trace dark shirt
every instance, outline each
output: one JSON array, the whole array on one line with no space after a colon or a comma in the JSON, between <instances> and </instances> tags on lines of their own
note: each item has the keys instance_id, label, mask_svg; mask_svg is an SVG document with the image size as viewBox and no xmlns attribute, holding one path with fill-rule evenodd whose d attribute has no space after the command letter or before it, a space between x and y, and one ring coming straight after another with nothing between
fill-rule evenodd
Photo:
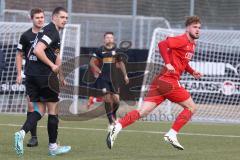
<instances>
[{"instance_id":1,"label":"dark shirt","mask_svg":"<svg viewBox=\"0 0 240 160\"><path fill-rule=\"evenodd\" d=\"M113 58L115 58L115 61L118 62L122 60L118 57L117 52L118 49L116 48L114 48L110 50L106 50L103 45L97 49L97 50L92 56L97 58L101 60L103 63L101 70L101 75L100 73L99 78L101 78L108 81L111 81L112 77L110 76L120 76L118 75L117 75L116 68L116 64L114 63L108 62L104 62L104 59Z\"/></svg>"},{"instance_id":2,"label":"dark shirt","mask_svg":"<svg viewBox=\"0 0 240 160\"><path fill-rule=\"evenodd\" d=\"M23 53L25 60L25 64L24 68L27 68L28 62L28 57L27 59L30 50L32 46L37 35L37 33L33 33L32 30L32 28L29 29L21 35L20 40L18 44L17 49L18 51L23 52ZM24 73L26 74L26 70Z\"/></svg>"},{"instance_id":3,"label":"dark shirt","mask_svg":"<svg viewBox=\"0 0 240 160\"><path fill-rule=\"evenodd\" d=\"M45 53L49 60L53 62L55 64L56 59L58 54L60 54L60 36L58 31L56 28L55 24L51 22L51 23L42 28L40 32L38 32L37 36L35 39L34 43L31 48L30 50L30 54L28 54L28 58L29 62L26 69L26 73L27 75L38 76L47 76L51 74L52 72L51 67L46 64L37 58L35 54L33 52L35 45L36 47L37 42L41 42L45 44L48 47L45 49Z\"/></svg>"}]
</instances>

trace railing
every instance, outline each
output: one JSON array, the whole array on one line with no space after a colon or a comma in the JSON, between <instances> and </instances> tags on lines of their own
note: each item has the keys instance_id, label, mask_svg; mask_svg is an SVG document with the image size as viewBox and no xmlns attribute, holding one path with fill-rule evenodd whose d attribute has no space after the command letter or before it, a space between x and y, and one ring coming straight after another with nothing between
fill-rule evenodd
<instances>
[{"instance_id":1,"label":"railing","mask_svg":"<svg viewBox=\"0 0 240 160\"><path fill-rule=\"evenodd\" d=\"M149 48L152 35L154 29L158 27L165 28L170 28L170 24L165 18L161 17L146 17L142 16L120 15L96 14L71 13L71 24L81 24L82 28L81 29L81 46L86 47L97 47L102 44L103 36L104 32L109 31L114 31L116 38L116 42L118 43L123 40L131 40L133 44L132 48L146 49ZM2 20L12 22L28 22L29 20L28 15L28 11L18 10L4 10L4 16ZM50 21L50 17L51 13L46 11L46 21Z\"/></svg>"}]
</instances>

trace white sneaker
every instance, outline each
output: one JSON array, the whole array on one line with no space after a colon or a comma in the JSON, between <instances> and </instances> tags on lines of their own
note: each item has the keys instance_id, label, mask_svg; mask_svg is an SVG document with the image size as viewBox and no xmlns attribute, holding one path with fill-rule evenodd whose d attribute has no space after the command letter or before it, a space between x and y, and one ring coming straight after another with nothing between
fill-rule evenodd
<instances>
[{"instance_id":1,"label":"white sneaker","mask_svg":"<svg viewBox=\"0 0 240 160\"><path fill-rule=\"evenodd\" d=\"M15 142L14 146L16 153L18 156L22 156L24 153L23 142L25 134L25 132L23 131L17 131L19 132L15 132L14 137L14 142Z\"/></svg>"},{"instance_id":2,"label":"white sneaker","mask_svg":"<svg viewBox=\"0 0 240 160\"><path fill-rule=\"evenodd\" d=\"M108 133L113 129L114 125L112 124L110 126L109 124L107 130L108 132Z\"/></svg>"},{"instance_id":3,"label":"white sneaker","mask_svg":"<svg viewBox=\"0 0 240 160\"><path fill-rule=\"evenodd\" d=\"M57 146L56 149L51 150L53 149L49 149L48 155L51 156L55 156L60 154L64 154L70 152L71 148L71 146Z\"/></svg>"},{"instance_id":4,"label":"white sneaker","mask_svg":"<svg viewBox=\"0 0 240 160\"><path fill-rule=\"evenodd\" d=\"M107 146L110 150L113 146L114 142L117 137L118 133L121 131L122 127L120 123L117 123L117 124L113 126L110 130L110 131L107 136L106 142L107 144Z\"/></svg>"},{"instance_id":5,"label":"white sneaker","mask_svg":"<svg viewBox=\"0 0 240 160\"><path fill-rule=\"evenodd\" d=\"M165 134L164 137L165 142L166 142L172 145L173 147L178 149L179 150L184 150L184 148L178 141L176 135L174 136L175 135Z\"/></svg>"}]
</instances>

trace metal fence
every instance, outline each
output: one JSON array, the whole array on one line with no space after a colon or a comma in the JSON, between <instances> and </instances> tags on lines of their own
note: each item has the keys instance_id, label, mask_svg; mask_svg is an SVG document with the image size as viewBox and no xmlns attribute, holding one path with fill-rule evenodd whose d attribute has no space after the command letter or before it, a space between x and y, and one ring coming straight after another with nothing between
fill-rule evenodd
<instances>
[{"instance_id":1,"label":"metal fence","mask_svg":"<svg viewBox=\"0 0 240 160\"><path fill-rule=\"evenodd\" d=\"M116 42L118 43L123 40L131 40L133 44L133 48L138 48L140 49L149 48L150 43L153 30L158 27L166 28L170 28L170 24L165 18L159 17L130 16L124 15L118 15L96 14L91 14L71 13L71 24L81 24L82 28L81 29L81 47L96 47L102 45L103 36L104 32L109 31L113 31L116 36ZM4 21L13 22L28 22L29 20L28 15L28 11L16 10L4 10L3 19ZM46 11L46 17L47 21L50 21L50 17L51 13Z\"/></svg>"},{"instance_id":2,"label":"metal fence","mask_svg":"<svg viewBox=\"0 0 240 160\"><path fill-rule=\"evenodd\" d=\"M149 48L149 41L151 38L153 29L159 27L168 28L170 23L172 28L183 28L184 26L185 17L191 15L195 14L200 16L202 20L202 28L207 29L240 30L240 14L239 10L240 2L239 0L170 0L167 1L163 0L96 0L20 0L0 0L0 20L4 21L23 22L27 22L27 12L34 7L40 7L47 11L51 12L56 6L62 6L68 9L69 15L69 23L82 24L82 33L81 46L97 47L101 42L103 32L111 30L115 32L118 41L121 39L133 40L133 48Z\"/></svg>"}]
</instances>

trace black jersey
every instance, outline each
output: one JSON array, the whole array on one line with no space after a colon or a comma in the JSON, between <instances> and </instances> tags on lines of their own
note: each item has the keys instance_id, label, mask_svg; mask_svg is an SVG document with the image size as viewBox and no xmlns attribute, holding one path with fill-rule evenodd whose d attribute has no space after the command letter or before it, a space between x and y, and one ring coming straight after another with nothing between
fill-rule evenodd
<instances>
[{"instance_id":1,"label":"black jersey","mask_svg":"<svg viewBox=\"0 0 240 160\"><path fill-rule=\"evenodd\" d=\"M29 61L29 64L27 65L26 72L27 75L38 76L45 76L49 75L52 72L51 67L39 60L33 52L35 45L36 47L37 42L41 42L45 44L48 47L45 49L45 53L49 60L50 60L55 64L56 59L58 54L60 54L60 36L58 31L56 28L55 24L51 22L40 30L37 35L29 53L27 56Z\"/></svg>"},{"instance_id":2,"label":"black jersey","mask_svg":"<svg viewBox=\"0 0 240 160\"><path fill-rule=\"evenodd\" d=\"M32 28L29 29L21 35L17 48L18 51L23 52L23 53L25 60L25 64L24 68L26 68L28 63L28 59L27 56L31 48L31 46L32 46L37 35L37 33L33 33L32 30ZM25 74L25 71L24 72Z\"/></svg>"},{"instance_id":3,"label":"black jersey","mask_svg":"<svg viewBox=\"0 0 240 160\"><path fill-rule=\"evenodd\" d=\"M106 50L104 46L101 46L100 49L99 47L95 53L93 53L93 57L94 57L98 58L102 60L103 64L99 78L110 81L112 76L118 76L116 72L112 72L112 70L116 68L116 65L112 62L121 61L121 57L118 56L117 51L119 49L115 48L114 48L110 50Z\"/></svg>"}]
</instances>

